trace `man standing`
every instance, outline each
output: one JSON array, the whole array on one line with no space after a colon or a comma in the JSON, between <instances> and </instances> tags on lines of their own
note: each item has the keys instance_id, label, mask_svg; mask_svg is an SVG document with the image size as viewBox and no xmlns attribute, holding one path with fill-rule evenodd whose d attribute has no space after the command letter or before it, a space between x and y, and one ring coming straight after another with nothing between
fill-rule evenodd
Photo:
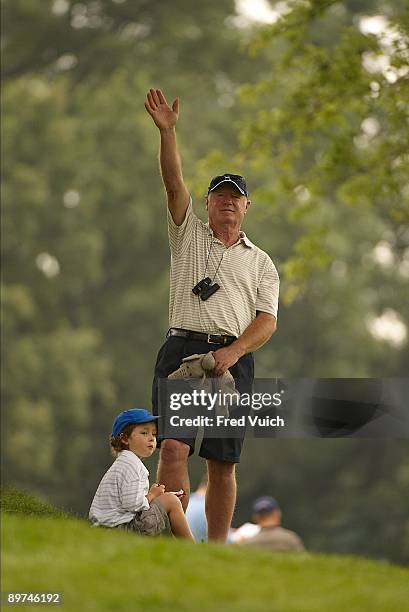
<instances>
[{"instance_id":1,"label":"man standing","mask_svg":"<svg viewBox=\"0 0 409 612\"><path fill-rule=\"evenodd\" d=\"M254 375L254 365L252 352L260 347L269 339L276 329L279 280L275 267L268 255L253 244L240 229L250 203L246 182L242 176L228 173L212 178L206 198L208 223L204 224L193 212L191 199L183 178L175 128L179 113L179 100L175 99L170 107L160 89L149 89L144 106L160 131L160 168L167 196L169 238L171 254L170 295L169 313L170 327L165 344L160 349L156 363L152 397L154 414L160 412L158 397L159 380L165 378L180 366L182 359L192 354L213 351L215 361L214 376L221 376L229 369L235 379L240 380L239 391L250 390ZM209 540L225 541L230 526L236 499L235 465L240 459L242 439L204 439L198 454L207 460L208 472L208 486L206 494L206 510ZM185 489L187 495L181 502L187 507L189 486L187 459L194 451L194 439L168 439L158 441L160 455L157 480L169 490Z\"/></svg>"}]
</instances>

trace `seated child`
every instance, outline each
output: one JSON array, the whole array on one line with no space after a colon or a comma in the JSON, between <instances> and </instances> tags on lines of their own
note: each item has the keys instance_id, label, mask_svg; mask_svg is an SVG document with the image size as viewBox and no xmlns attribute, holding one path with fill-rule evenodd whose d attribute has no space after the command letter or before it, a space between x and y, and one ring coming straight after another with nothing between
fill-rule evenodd
<instances>
[{"instance_id":1,"label":"seated child","mask_svg":"<svg viewBox=\"0 0 409 612\"><path fill-rule=\"evenodd\" d=\"M175 492L165 492L165 485L154 484L149 490L148 471L141 459L152 455L156 448L157 417L143 409L130 409L119 414L114 421L110 443L116 459L101 480L90 508L89 517L94 526L118 527L144 535L155 535L171 533L178 537L193 540L180 500Z\"/></svg>"}]
</instances>

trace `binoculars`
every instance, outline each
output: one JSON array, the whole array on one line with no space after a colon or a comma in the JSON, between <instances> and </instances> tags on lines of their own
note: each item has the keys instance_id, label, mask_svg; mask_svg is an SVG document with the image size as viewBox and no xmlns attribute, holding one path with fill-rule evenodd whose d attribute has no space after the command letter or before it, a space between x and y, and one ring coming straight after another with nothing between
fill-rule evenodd
<instances>
[{"instance_id":1,"label":"binoculars","mask_svg":"<svg viewBox=\"0 0 409 612\"><path fill-rule=\"evenodd\" d=\"M213 283L209 276L200 281L192 288L192 292L196 295L200 296L200 297L204 302L211 297L221 286L217 283Z\"/></svg>"}]
</instances>

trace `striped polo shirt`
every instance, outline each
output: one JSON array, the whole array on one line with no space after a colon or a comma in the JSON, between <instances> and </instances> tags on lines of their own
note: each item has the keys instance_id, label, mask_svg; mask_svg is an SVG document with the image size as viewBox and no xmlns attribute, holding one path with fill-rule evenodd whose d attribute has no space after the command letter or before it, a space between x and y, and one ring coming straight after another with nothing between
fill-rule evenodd
<instances>
[{"instance_id":1,"label":"striped polo shirt","mask_svg":"<svg viewBox=\"0 0 409 612\"><path fill-rule=\"evenodd\" d=\"M149 472L140 459L132 451L123 450L102 478L94 497L89 513L89 518L94 526L114 527L131 521L134 517L136 512L150 508L146 495L149 491Z\"/></svg>"},{"instance_id":2,"label":"striped polo shirt","mask_svg":"<svg viewBox=\"0 0 409 612\"><path fill-rule=\"evenodd\" d=\"M168 230L171 255L169 315L169 326L214 334L224 334L239 337L256 317L257 311L268 313L277 318L279 287L279 278L276 268L268 255L252 243L241 230L239 240L228 248L214 236L212 229L194 214L191 199L184 220L180 227L175 224L168 209ZM192 288L205 277L209 277L220 285L220 289L206 301L192 293Z\"/></svg>"}]
</instances>

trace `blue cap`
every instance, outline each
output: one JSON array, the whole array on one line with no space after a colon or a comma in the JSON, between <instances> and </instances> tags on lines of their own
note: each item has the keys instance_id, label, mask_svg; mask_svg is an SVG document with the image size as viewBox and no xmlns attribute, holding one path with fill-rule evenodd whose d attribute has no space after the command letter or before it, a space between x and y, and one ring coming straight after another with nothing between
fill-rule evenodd
<instances>
[{"instance_id":1,"label":"blue cap","mask_svg":"<svg viewBox=\"0 0 409 612\"><path fill-rule=\"evenodd\" d=\"M280 509L277 501L273 497L269 496L264 496L256 499L253 505L252 510L253 514L266 514Z\"/></svg>"},{"instance_id":2,"label":"blue cap","mask_svg":"<svg viewBox=\"0 0 409 612\"><path fill-rule=\"evenodd\" d=\"M113 424L112 431L112 436L115 437L129 424L141 424L149 422L156 421L159 417L153 415L145 409L131 409L124 411L117 416Z\"/></svg>"}]
</instances>

